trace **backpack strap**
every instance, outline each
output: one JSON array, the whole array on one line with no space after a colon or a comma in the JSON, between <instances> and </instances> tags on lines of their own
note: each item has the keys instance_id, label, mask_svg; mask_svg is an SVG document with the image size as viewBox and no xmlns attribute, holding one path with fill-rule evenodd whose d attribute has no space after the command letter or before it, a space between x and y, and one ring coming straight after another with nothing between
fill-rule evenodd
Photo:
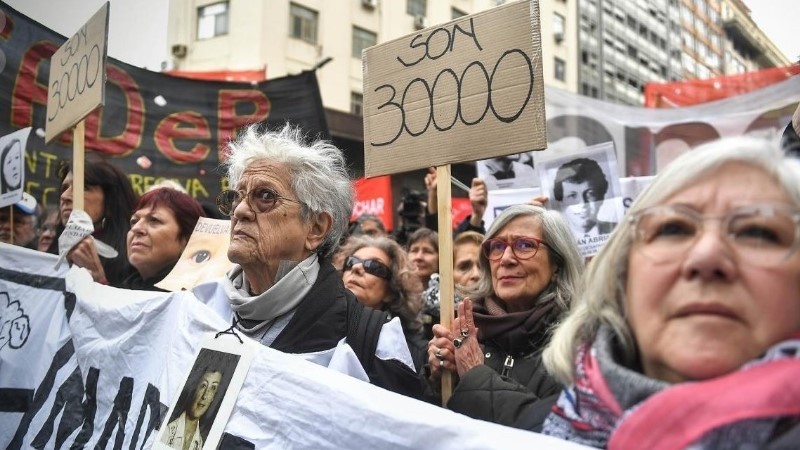
<instances>
[{"instance_id":1,"label":"backpack strap","mask_svg":"<svg viewBox=\"0 0 800 450\"><path fill-rule=\"evenodd\" d=\"M367 307L353 298L347 297L347 332L346 341L354 351L366 373L369 375L371 372L379 337L383 324L387 321L388 317L387 313Z\"/></svg>"}]
</instances>

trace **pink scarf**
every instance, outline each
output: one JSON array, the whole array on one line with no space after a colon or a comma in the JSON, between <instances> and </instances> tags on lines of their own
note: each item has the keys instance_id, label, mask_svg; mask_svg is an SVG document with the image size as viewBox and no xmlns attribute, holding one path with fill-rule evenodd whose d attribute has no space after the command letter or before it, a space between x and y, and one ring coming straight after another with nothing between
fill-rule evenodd
<instances>
[{"instance_id":1,"label":"pink scarf","mask_svg":"<svg viewBox=\"0 0 800 450\"><path fill-rule=\"evenodd\" d=\"M642 401L625 409L617 401L619 395L612 390L603 369L614 361L603 361L602 368L598 356L607 354L585 345L577 354L576 383L563 392L545 423L543 433L600 448L617 449L645 448L654 450L683 449L692 445L701 449L740 448L749 444L759 447L773 438L775 426L781 420L788 420L791 425L800 421L800 333L791 339L773 346L765 355L730 374L705 381L682 383L655 388L657 382L643 388L641 374L625 375L625 371L614 371L617 377L627 378L616 385L635 390L654 391Z\"/></svg>"}]
</instances>

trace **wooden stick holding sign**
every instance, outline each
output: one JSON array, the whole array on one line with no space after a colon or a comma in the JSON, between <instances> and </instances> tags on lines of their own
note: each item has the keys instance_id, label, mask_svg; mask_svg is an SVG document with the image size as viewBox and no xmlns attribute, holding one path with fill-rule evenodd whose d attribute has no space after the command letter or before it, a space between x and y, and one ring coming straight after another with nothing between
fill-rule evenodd
<instances>
[{"instance_id":1,"label":"wooden stick holding sign","mask_svg":"<svg viewBox=\"0 0 800 450\"><path fill-rule=\"evenodd\" d=\"M439 289L440 323L452 331L452 324L454 316L454 291L453 268L453 244L451 212L451 185L448 181L451 177L451 165L437 166L437 180L441 180L437 185L438 219L438 227L439 268L440 282ZM442 404L445 408L452 392L452 377L450 372L443 371L441 389L442 397Z\"/></svg>"},{"instance_id":2,"label":"wooden stick holding sign","mask_svg":"<svg viewBox=\"0 0 800 450\"><path fill-rule=\"evenodd\" d=\"M84 118L98 108L104 105L105 93L108 26L110 3L106 2L77 33L64 43L51 57L50 64L45 141L49 143L68 129L73 129L73 202L75 210L84 208L84 171L85 133Z\"/></svg>"},{"instance_id":3,"label":"wooden stick holding sign","mask_svg":"<svg viewBox=\"0 0 800 450\"><path fill-rule=\"evenodd\" d=\"M367 49L363 52L365 164L365 176L370 177L437 166L438 192L441 322L449 327L453 317L453 286L450 164L537 150L546 149L546 130L539 22L539 1L527 0L507 4L448 22ZM451 393L450 378L443 377L442 395L445 404Z\"/></svg>"}]
</instances>

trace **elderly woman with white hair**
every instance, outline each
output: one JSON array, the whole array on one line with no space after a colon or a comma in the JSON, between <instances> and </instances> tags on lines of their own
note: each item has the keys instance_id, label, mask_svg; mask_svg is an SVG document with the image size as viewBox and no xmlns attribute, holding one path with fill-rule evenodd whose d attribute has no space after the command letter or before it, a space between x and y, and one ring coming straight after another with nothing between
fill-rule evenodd
<instances>
[{"instance_id":1,"label":"elderly woman with white hair","mask_svg":"<svg viewBox=\"0 0 800 450\"><path fill-rule=\"evenodd\" d=\"M568 309L583 268L583 262L568 224L558 212L531 205L515 205L506 209L495 219L482 244L479 258L480 278L467 293L470 297L458 305L458 316L452 324L452 331L441 325L433 325L434 338L428 344L428 358L431 383L438 383L443 371L455 372L458 376L458 382L447 405L449 409L480 419L509 426L521 427L519 412L543 398L557 394L563 387L544 370L540 356L550 338L552 329Z\"/></svg>"},{"instance_id":2,"label":"elderly woman with white hair","mask_svg":"<svg viewBox=\"0 0 800 450\"><path fill-rule=\"evenodd\" d=\"M232 322L238 330L267 346L287 353L300 354L311 361L341 371L402 394L417 396L421 390L399 319L389 321L385 312L365 308L343 284L340 276L330 261L347 227L354 200L354 194L341 151L323 140L306 144L300 130L288 125L278 132L260 131L257 125L251 125L229 144L228 173L231 190L223 191L218 198L218 207L222 213L231 217L231 231L228 258L237 265L222 279L202 284L193 289L196 295Z\"/></svg>"},{"instance_id":3,"label":"elderly woman with white hair","mask_svg":"<svg viewBox=\"0 0 800 450\"><path fill-rule=\"evenodd\" d=\"M546 367L567 386L544 424L544 433L598 448L697 449L757 448L761 449L796 448L800 440L800 264L800 162L784 158L776 144L745 136L711 142L673 160L631 206L627 217L591 263L582 293L544 354Z\"/></svg>"}]
</instances>

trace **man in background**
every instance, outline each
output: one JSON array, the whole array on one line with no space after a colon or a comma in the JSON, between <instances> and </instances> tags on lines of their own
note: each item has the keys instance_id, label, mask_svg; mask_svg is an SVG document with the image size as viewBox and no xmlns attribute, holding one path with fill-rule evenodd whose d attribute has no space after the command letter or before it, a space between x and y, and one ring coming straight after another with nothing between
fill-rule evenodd
<instances>
[{"instance_id":1,"label":"man in background","mask_svg":"<svg viewBox=\"0 0 800 450\"><path fill-rule=\"evenodd\" d=\"M37 219L39 212L38 204L34 197L24 192L22 199L12 206L0 208L0 242L16 245L36 250L37 246ZM11 211L13 207L13 224ZM13 243L12 240L12 229L13 231Z\"/></svg>"}]
</instances>

